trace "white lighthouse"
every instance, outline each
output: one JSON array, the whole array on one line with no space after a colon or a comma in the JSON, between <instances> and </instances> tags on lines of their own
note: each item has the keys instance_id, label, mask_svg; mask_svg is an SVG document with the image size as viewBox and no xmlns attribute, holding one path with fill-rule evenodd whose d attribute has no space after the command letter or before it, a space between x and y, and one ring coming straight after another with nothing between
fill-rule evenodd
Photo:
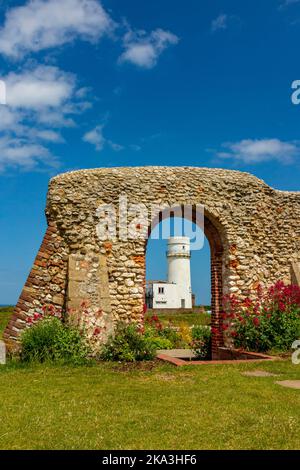
<instances>
[{"instance_id":1,"label":"white lighthouse","mask_svg":"<svg viewBox=\"0 0 300 470\"><path fill-rule=\"evenodd\" d=\"M171 237L168 241L167 250L168 272L167 281L148 281L146 285L146 304L148 308L159 309L191 309L193 305L192 298L190 260L191 256L190 249L190 239L187 237Z\"/></svg>"},{"instance_id":2,"label":"white lighthouse","mask_svg":"<svg viewBox=\"0 0 300 470\"><path fill-rule=\"evenodd\" d=\"M190 239L187 237L171 237L168 241L167 260L168 258L168 282L177 286L178 308L192 308L192 300L191 277L190 260L191 256L190 251Z\"/></svg>"}]
</instances>

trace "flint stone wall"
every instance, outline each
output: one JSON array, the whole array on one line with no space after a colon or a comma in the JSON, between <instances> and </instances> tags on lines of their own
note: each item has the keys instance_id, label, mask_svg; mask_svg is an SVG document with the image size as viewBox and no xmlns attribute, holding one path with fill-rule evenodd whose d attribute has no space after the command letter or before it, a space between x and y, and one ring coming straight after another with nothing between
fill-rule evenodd
<instances>
[{"instance_id":1,"label":"flint stone wall","mask_svg":"<svg viewBox=\"0 0 300 470\"><path fill-rule=\"evenodd\" d=\"M300 193L275 190L251 174L230 170L184 167L132 167L128 168L108 168L76 171L58 175L49 182L46 212L48 227L46 234L11 320L4 334L6 342L17 341L22 330L29 325L28 320L47 303L75 314L85 326L86 333L92 343L100 344L112 333L116 322L120 320L142 322L143 316L145 277L145 255L147 242L143 239L123 241L117 238L111 241L100 241L95 231L99 220L96 209L103 204L114 204L118 213L119 195L127 195L128 204L143 203L148 207L152 204L185 205L203 204L205 208L205 230L211 246L212 260L212 293L213 323L218 329L221 298L223 294L233 293L242 298L252 293L259 283L269 285L280 279L290 283L300 262ZM222 344L222 332L215 339L215 346Z\"/></svg>"}]
</instances>

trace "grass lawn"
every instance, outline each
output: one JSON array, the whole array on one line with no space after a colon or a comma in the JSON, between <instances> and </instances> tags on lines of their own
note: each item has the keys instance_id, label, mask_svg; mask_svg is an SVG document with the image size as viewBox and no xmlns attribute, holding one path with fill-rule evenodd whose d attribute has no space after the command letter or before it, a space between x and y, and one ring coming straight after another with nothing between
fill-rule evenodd
<instances>
[{"instance_id":1,"label":"grass lawn","mask_svg":"<svg viewBox=\"0 0 300 470\"><path fill-rule=\"evenodd\" d=\"M8 322L11 315L12 315L13 309L15 307L0 307L0 339L1 337L3 332Z\"/></svg>"},{"instance_id":2,"label":"grass lawn","mask_svg":"<svg viewBox=\"0 0 300 470\"><path fill-rule=\"evenodd\" d=\"M275 384L275 380L300 379L300 366L293 365L290 360L273 363L232 365L174 367L160 362L148 370L133 368L129 369L119 364L102 364L89 367L19 366L9 365L0 367L0 449L300 449L299 431L300 421L300 390L288 389ZM245 377L240 372L258 368L277 373L280 377Z\"/></svg>"},{"instance_id":3,"label":"grass lawn","mask_svg":"<svg viewBox=\"0 0 300 470\"><path fill-rule=\"evenodd\" d=\"M157 315L162 324L167 325L170 321L175 326L179 326L182 322L191 326L194 325L206 325L210 324L211 319L211 315L206 313L195 313L191 312L183 313L169 313L166 311L158 311L154 313L156 315ZM150 313L146 314L146 318L153 316L153 311Z\"/></svg>"}]
</instances>

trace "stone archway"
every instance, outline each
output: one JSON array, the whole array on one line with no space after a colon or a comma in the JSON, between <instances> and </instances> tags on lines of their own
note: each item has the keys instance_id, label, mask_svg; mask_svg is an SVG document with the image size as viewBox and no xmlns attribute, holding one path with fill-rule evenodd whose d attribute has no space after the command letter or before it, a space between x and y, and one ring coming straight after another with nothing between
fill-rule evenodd
<instances>
[{"instance_id":1,"label":"stone archway","mask_svg":"<svg viewBox=\"0 0 300 470\"><path fill-rule=\"evenodd\" d=\"M117 219L120 206L120 197L126 193L128 205L143 203L146 207L153 203L173 205L203 205L205 209L205 231L211 247L214 321L216 328L220 326L218 314L222 295L233 292L240 298L250 295L259 283L269 285L280 279L286 282L291 282L291 265L298 266L300 262L300 193L275 190L254 176L247 173L218 169L179 167L133 167L129 168L108 168L75 171L57 176L50 181L46 209L48 228L11 320L4 334L6 342L17 341L22 330L29 325L27 320L46 303L58 307L79 309L83 300L88 305L87 318L89 336L92 336L95 328L102 331L98 339L102 342L112 330L116 321L140 321L143 315L146 239L121 239L118 229L111 240L100 241L97 232L99 206L108 205L112 206ZM215 341L215 348L222 343L221 331Z\"/></svg>"}]
</instances>

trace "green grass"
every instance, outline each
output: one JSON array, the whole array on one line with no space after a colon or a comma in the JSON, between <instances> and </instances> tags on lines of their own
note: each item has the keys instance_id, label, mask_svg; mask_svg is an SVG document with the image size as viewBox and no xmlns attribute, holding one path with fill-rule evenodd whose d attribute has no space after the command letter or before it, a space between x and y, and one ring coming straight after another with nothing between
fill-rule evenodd
<instances>
[{"instance_id":1,"label":"green grass","mask_svg":"<svg viewBox=\"0 0 300 470\"><path fill-rule=\"evenodd\" d=\"M0 367L0 449L299 449L300 401L300 391L285 388L275 384L275 380L300 379L300 366L293 365L289 361L226 365L188 366L180 369L167 364L159 363L149 368L145 363L142 369L113 364L103 364L86 367L23 366L12 363ZM163 323L168 323L170 316L174 324L185 322L190 324L209 323L210 315L188 313L172 315L163 312L158 315ZM244 377L242 371L260 368L280 375L276 377ZM0 307L0 336L7 323L13 308Z\"/></svg>"},{"instance_id":2,"label":"green grass","mask_svg":"<svg viewBox=\"0 0 300 470\"><path fill-rule=\"evenodd\" d=\"M116 364L102 364L89 367L19 366L9 365L0 367L0 449L299 449L300 401L300 391L285 388L275 384L275 379L300 379L300 366L292 365L290 361L280 361L275 363L195 366L180 368L161 363L149 370L128 369ZM269 377L245 377L240 372L258 368L280 374L279 378Z\"/></svg>"},{"instance_id":3,"label":"green grass","mask_svg":"<svg viewBox=\"0 0 300 470\"><path fill-rule=\"evenodd\" d=\"M159 311L155 312L162 324L167 325L170 321L174 326L178 326L182 323L185 323L191 326L194 325L206 325L210 324L211 319L211 315L206 313L195 313L191 312L183 313L169 313L166 311ZM153 316L153 312L146 314L146 318Z\"/></svg>"},{"instance_id":4,"label":"green grass","mask_svg":"<svg viewBox=\"0 0 300 470\"><path fill-rule=\"evenodd\" d=\"M13 310L14 307L0 307L0 339L2 336L2 334L12 314Z\"/></svg>"}]
</instances>

